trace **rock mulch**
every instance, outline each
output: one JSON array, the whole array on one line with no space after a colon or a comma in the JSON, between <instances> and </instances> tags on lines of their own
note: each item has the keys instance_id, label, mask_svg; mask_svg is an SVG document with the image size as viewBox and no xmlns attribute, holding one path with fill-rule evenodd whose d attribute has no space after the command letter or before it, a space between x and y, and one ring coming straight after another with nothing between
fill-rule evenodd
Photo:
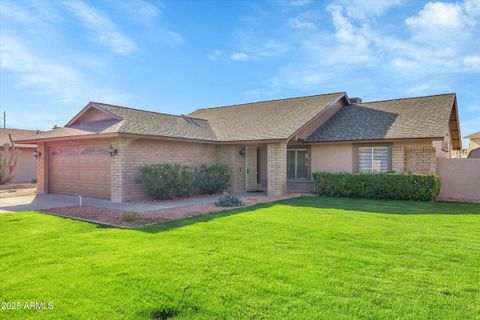
<instances>
[{"instance_id":1,"label":"rock mulch","mask_svg":"<svg viewBox=\"0 0 480 320\"><path fill-rule=\"evenodd\" d=\"M126 211L109 209L90 206L83 206L61 207L41 210L45 213L86 221L117 227L132 228L192 217L215 212L230 210L246 207L261 203L265 203L302 196L299 194L289 194L284 196L268 196L264 195L258 196L247 196L241 198L245 205L241 207L228 208L222 207L218 207L213 204L201 204L185 206L174 208L162 209L140 213L135 213Z\"/></svg>"}]
</instances>

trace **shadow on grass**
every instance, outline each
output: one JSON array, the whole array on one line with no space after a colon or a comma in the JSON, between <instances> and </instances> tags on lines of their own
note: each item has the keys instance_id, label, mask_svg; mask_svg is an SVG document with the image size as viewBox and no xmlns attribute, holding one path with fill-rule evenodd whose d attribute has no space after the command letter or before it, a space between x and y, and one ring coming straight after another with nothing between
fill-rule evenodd
<instances>
[{"instance_id":1,"label":"shadow on grass","mask_svg":"<svg viewBox=\"0 0 480 320\"><path fill-rule=\"evenodd\" d=\"M268 208L277 205L282 205L292 207L296 207L345 210L371 214L398 214L403 215L426 214L444 215L471 214L480 215L480 204L449 202L423 202L388 200L379 200L325 197L303 197L301 198L290 199L267 203L259 204L254 206L212 213L200 216L177 220L135 229L135 230L150 233L155 233L178 228L198 223L207 222L232 215L250 212L262 208Z\"/></svg>"},{"instance_id":2,"label":"shadow on grass","mask_svg":"<svg viewBox=\"0 0 480 320\"><path fill-rule=\"evenodd\" d=\"M179 228L198 223L207 222L211 221L215 219L252 211L262 208L267 208L285 201L286 200L278 201L277 202L265 203L247 207L239 208L216 212L210 213L204 215L172 221L162 223L138 228L134 230L145 232L154 233Z\"/></svg>"}]
</instances>

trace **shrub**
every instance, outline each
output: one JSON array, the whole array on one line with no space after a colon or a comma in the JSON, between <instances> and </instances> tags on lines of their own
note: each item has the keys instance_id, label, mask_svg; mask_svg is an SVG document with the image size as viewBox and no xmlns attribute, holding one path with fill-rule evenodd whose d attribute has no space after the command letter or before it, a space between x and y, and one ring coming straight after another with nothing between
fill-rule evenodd
<instances>
[{"instance_id":1,"label":"shrub","mask_svg":"<svg viewBox=\"0 0 480 320\"><path fill-rule=\"evenodd\" d=\"M439 176L435 174L412 174L390 173L339 173L317 172L313 174L316 187L316 192L321 195L340 197L367 198L374 199L389 199L404 200L427 201L435 200L439 193L441 181Z\"/></svg>"},{"instance_id":2,"label":"shrub","mask_svg":"<svg viewBox=\"0 0 480 320\"><path fill-rule=\"evenodd\" d=\"M229 167L225 165L215 164L211 166L202 165L195 170L195 184L197 189L199 193L214 194L223 192L227 188L229 180L228 168Z\"/></svg>"},{"instance_id":3,"label":"shrub","mask_svg":"<svg viewBox=\"0 0 480 320\"><path fill-rule=\"evenodd\" d=\"M210 194L223 192L227 188L229 179L228 170L228 166L224 165L201 166L192 170L188 167L177 163L175 164L161 163L163 164L145 165L139 168L139 175L136 180L143 185L152 198L160 200L165 200L190 196L194 193L205 193Z\"/></svg>"},{"instance_id":4,"label":"shrub","mask_svg":"<svg viewBox=\"0 0 480 320\"><path fill-rule=\"evenodd\" d=\"M243 206L244 204L241 200L241 199L238 195L234 194L225 193L223 196L218 199L215 203L216 206L221 207L232 207Z\"/></svg>"},{"instance_id":5,"label":"shrub","mask_svg":"<svg viewBox=\"0 0 480 320\"><path fill-rule=\"evenodd\" d=\"M127 212L123 212L121 215L121 220L124 221L129 222L133 222L137 221L141 219L141 217L138 212L133 211L129 211Z\"/></svg>"},{"instance_id":6,"label":"shrub","mask_svg":"<svg viewBox=\"0 0 480 320\"><path fill-rule=\"evenodd\" d=\"M139 175L136 181L143 185L152 198L160 200L164 200L173 199L179 197L187 197L191 195L194 189L193 180L193 173L187 169L188 167L176 164L161 163L163 164L145 165L139 168Z\"/></svg>"}]
</instances>

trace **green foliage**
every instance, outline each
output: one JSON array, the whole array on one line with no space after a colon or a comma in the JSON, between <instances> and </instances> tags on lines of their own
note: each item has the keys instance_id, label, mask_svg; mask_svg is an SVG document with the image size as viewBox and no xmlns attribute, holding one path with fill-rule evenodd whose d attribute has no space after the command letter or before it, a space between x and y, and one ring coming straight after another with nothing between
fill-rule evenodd
<instances>
[{"instance_id":1,"label":"green foliage","mask_svg":"<svg viewBox=\"0 0 480 320\"><path fill-rule=\"evenodd\" d=\"M238 195L234 194L225 193L223 196L218 199L215 203L216 206L221 207L232 207L243 206L244 204L241 200L241 199Z\"/></svg>"},{"instance_id":2,"label":"green foliage","mask_svg":"<svg viewBox=\"0 0 480 320\"><path fill-rule=\"evenodd\" d=\"M136 181L143 185L151 197L158 200L165 200L191 196L194 189L193 180L194 182L194 175L187 167L179 164L173 164L164 163L160 164L157 164L141 166L139 169L139 175Z\"/></svg>"},{"instance_id":3,"label":"green foliage","mask_svg":"<svg viewBox=\"0 0 480 320\"><path fill-rule=\"evenodd\" d=\"M195 169L195 183L198 193L214 194L223 192L227 188L229 180L229 170L227 165L214 164L210 166L203 165Z\"/></svg>"},{"instance_id":4,"label":"green foliage","mask_svg":"<svg viewBox=\"0 0 480 320\"><path fill-rule=\"evenodd\" d=\"M340 197L367 198L372 199L411 200L418 201L434 201L439 194L441 181L439 176L434 174L410 174L388 173L341 173L317 172L313 174L316 187L316 192L321 195Z\"/></svg>"},{"instance_id":5,"label":"green foliage","mask_svg":"<svg viewBox=\"0 0 480 320\"><path fill-rule=\"evenodd\" d=\"M176 164L161 163L163 164L146 165L139 168L139 174L137 181L145 187L148 193L152 198L160 200L165 200L186 197L196 193L205 193L210 194L223 192L228 185L229 178L228 171L228 167L224 165L201 166L192 170L190 167L175 163Z\"/></svg>"}]
</instances>

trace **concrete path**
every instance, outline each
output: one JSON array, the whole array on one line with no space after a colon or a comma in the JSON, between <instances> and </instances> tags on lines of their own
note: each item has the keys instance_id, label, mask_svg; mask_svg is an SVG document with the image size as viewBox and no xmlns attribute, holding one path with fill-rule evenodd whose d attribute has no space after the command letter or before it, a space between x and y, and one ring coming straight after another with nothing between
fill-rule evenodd
<instances>
[{"instance_id":1,"label":"concrete path","mask_svg":"<svg viewBox=\"0 0 480 320\"><path fill-rule=\"evenodd\" d=\"M79 197L75 196L52 194L48 194L46 195L23 196L6 198L0 198L0 212L25 211L38 210L59 207L79 206ZM82 204L97 207L129 211L143 212L161 209L175 208L185 206L213 203L219 196L212 196L210 197L205 197L173 201L168 201L164 203L143 204L139 203L115 203L107 200L84 197L82 197Z\"/></svg>"}]
</instances>

